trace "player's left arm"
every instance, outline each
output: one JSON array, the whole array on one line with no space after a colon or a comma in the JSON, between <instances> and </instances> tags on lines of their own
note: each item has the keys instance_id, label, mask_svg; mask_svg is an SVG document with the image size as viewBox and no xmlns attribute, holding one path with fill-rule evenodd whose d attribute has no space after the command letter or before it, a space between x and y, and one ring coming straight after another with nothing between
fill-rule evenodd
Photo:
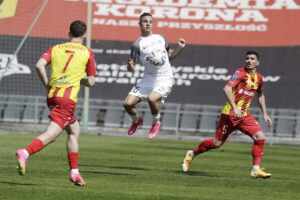
<instances>
[{"instance_id":1,"label":"player's left arm","mask_svg":"<svg viewBox=\"0 0 300 200\"><path fill-rule=\"evenodd\" d=\"M95 77L93 76L87 76L87 78L81 79L80 84L87 87L93 87L95 84Z\"/></svg>"},{"instance_id":2,"label":"player's left arm","mask_svg":"<svg viewBox=\"0 0 300 200\"><path fill-rule=\"evenodd\" d=\"M49 64L48 63L44 58L40 58L37 63L36 65L36 69L39 77L46 89L48 89L49 85L48 87L48 79L45 67Z\"/></svg>"},{"instance_id":3,"label":"player's left arm","mask_svg":"<svg viewBox=\"0 0 300 200\"><path fill-rule=\"evenodd\" d=\"M272 126L272 121L267 112L265 97L263 93L264 92L258 92L258 102L263 115L265 122L269 125L267 126Z\"/></svg>"},{"instance_id":4,"label":"player's left arm","mask_svg":"<svg viewBox=\"0 0 300 200\"><path fill-rule=\"evenodd\" d=\"M168 52L169 59L172 60L178 56L182 51L185 48L186 42L184 38L179 38L178 41L178 46L175 50L173 49L169 49Z\"/></svg>"},{"instance_id":5,"label":"player's left arm","mask_svg":"<svg viewBox=\"0 0 300 200\"><path fill-rule=\"evenodd\" d=\"M90 56L88 62L86 66L86 72L87 78L84 78L80 80L80 84L87 87L93 87L95 84L95 77L97 73L96 71L96 67L95 56L93 51L89 49Z\"/></svg>"}]
</instances>

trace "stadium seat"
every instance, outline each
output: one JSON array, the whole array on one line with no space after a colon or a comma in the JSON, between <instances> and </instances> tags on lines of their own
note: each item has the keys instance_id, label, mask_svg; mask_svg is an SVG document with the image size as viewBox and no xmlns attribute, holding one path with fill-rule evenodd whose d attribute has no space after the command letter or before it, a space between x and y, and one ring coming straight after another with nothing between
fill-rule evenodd
<instances>
[{"instance_id":1,"label":"stadium seat","mask_svg":"<svg viewBox=\"0 0 300 200\"><path fill-rule=\"evenodd\" d=\"M107 107L109 103L108 101L104 100L94 99L90 99L89 104L89 125L99 125L103 126L104 125L105 117L107 111Z\"/></svg>"},{"instance_id":2,"label":"stadium seat","mask_svg":"<svg viewBox=\"0 0 300 200\"><path fill-rule=\"evenodd\" d=\"M76 108L75 115L76 118L79 123L81 123L83 119L83 106L80 104L78 104Z\"/></svg>"},{"instance_id":3,"label":"stadium seat","mask_svg":"<svg viewBox=\"0 0 300 200\"><path fill-rule=\"evenodd\" d=\"M144 109L143 116L144 120L142 128L146 128L148 129L152 127L153 118L150 110L149 106L146 106Z\"/></svg>"},{"instance_id":4,"label":"stadium seat","mask_svg":"<svg viewBox=\"0 0 300 200\"><path fill-rule=\"evenodd\" d=\"M294 136L295 134L296 122L297 110L283 109L278 109L277 111L276 120L276 124L275 128L276 136Z\"/></svg>"},{"instance_id":5,"label":"stadium seat","mask_svg":"<svg viewBox=\"0 0 300 200\"><path fill-rule=\"evenodd\" d=\"M162 108L162 115L161 117L162 125L161 129L164 130L175 130L178 128L179 122L179 118L180 104L172 104L168 103L170 104L165 104Z\"/></svg>"},{"instance_id":6,"label":"stadium seat","mask_svg":"<svg viewBox=\"0 0 300 200\"><path fill-rule=\"evenodd\" d=\"M4 111L7 105L8 100L8 96L1 95L0 98L0 121L4 121L3 120Z\"/></svg>"},{"instance_id":7,"label":"stadium seat","mask_svg":"<svg viewBox=\"0 0 300 200\"><path fill-rule=\"evenodd\" d=\"M50 113L49 109L48 109L47 105L43 105L41 108L41 114L40 123L44 124L48 124L49 122L49 120L48 116Z\"/></svg>"},{"instance_id":8,"label":"stadium seat","mask_svg":"<svg viewBox=\"0 0 300 200\"><path fill-rule=\"evenodd\" d=\"M215 106L203 105L201 113L201 116L199 128L199 132L212 133L214 133L216 130L217 124L219 119L221 107L217 106Z\"/></svg>"},{"instance_id":9,"label":"stadium seat","mask_svg":"<svg viewBox=\"0 0 300 200\"><path fill-rule=\"evenodd\" d=\"M182 106L182 113L180 125L180 130L183 131L197 131L198 126L199 122L200 110L201 107L198 105L190 104L186 104Z\"/></svg>"},{"instance_id":10,"label":"stadium seat","mask_svg":"<svg viewBox=\"0 0 300 200\"><path fill-rule=\"evenodd\" d=\"M123 102L121 101L117 101L112 100L108 101L107 111L104 120L104 126L121 127L122 121L123 121L124 113Z\"/></svg>"},{"instance_id":11,"label":"stadium seat","mask_svg":"<svg viewBox=\"0 0 300 200\"><path fill-rule=\"evenodd\" d=\"M22 122L29 123L38 123L39 113L39 107L38 98L36 97L28 97L26 102L25 105L24 111L22 119Z\"/></svg>"},{"instance_id":12,"label":"stadium seat","mask_svg":"<svg viewBox=\"0 0 300 200\"><path fill-rule=\"evenodd\" d=\"M7 102L7 105L4 110L3 121L8 122L20 122L22 118L23 113L25 108L26 98L26 96L11 96Z\"/></svg>"},{"instance_id":13,"label":"stadium seat","mask_svg":"<svg viewBox=\"0 0 300 200\"><path fill-rule=\"evenodd\" d=\"M300 135L300 110L298 110L297 113L297 117L295 131L295 137L299 137Z\"/></svg>"}]
</instances>

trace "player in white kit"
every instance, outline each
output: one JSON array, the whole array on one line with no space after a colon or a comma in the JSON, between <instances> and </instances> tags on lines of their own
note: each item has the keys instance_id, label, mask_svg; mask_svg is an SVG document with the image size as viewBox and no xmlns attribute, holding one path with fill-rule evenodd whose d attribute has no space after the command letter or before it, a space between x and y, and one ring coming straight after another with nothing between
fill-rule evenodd
<instances>
[{"instance_id":1,"label":"player in white kit","mask_svg":"<svg viewBox=\"0 0 300 200\"><path fill-rule=\"evenodd\" d=\"M138 109L134 106L144 99L147 99L153 118L152 127L147 138L152 139L157 135L161 126L160 117L160 102L164 102L164 100L170 93L174 82L174 78L171 65L169 61L179 55L185 46L185 41L182 37L178 41L178 47L174 50L169 48L168 43L164 37L158 34L153 34L152 31L152 15L149 13L143 13L140 17L139 26L140 24L141 35L133 44L131 48L131 54L127 64L128 71L134 71L135 64L139 63L145 67L144 76L142 80L136 85L132 89L124 101L124 107L126 111L131 117L132 123L128 131L128 135L132 135L143 122L143 118L138 116Z\"/></svg>"}]
</instances>

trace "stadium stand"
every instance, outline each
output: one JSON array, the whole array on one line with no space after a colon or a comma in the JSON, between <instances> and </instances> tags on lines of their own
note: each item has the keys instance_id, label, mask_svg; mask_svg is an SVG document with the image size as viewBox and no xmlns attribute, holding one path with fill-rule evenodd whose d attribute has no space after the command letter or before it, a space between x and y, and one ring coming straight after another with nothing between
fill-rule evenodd
<instances>
[{"instance_id":1,"label":"stadium stand","mask_svg":"<svg viewBox=\"0 0 300 200\"><path fill-rule=\"evenodd\" d=\"M41 112L40 123L44 124L48 124L49 123L49 119L48 116L50 112L47 106L48 105L43 105L41 108Z\"/></svg>"},{"instance_id":2,"label":"stadium stand","mask_svg":"<svg viewBox=\"0 0 300 200\"><path fill-rule=\"evenodd\" d=\"M221 107L217 106L203 105L201 113L201 118L199 127L198 131L201 132L215 132L220 114Z\"/></svg>"},{"instance_id":3,"label":"stadium stand","mask_svg":"<svg viewBox=\"0 0 300 200\"><path fill-rule=\"evenodd\" d=\"M24 106L24 111L22 119L22 122L27 123L34 123L38 121L38 110L39 108L38 99L34 97L28 97L26 102Z\"/></svg>"},{"instance_id":4,"label":"stadium stand","mask_svg":"<svg viewBox=\"0 0 300 200\"><path fill-rule=\"evenodd\" d=\"M199 136L199 133L214 133L220 113L221 106L185 104L167 103L162 105L161 118L163 125L161 130L168 131L175 136L173 138L180 138L191 135ZM35 96L18 96L0 95L0 123L16 123L21 126L21 124L47 124L49 121L48 117L49 111L45 102L45 97ZM125 112L123 106L123 101L119 100L112 100L90 99L89 108L89 126L94 127L128 128L131 122L129 117ZM300 110L284 109L268 109L269 114L273 121L274 125L270 128L266 125L262 116L259 108L252 108L251 112L260 124L264 132L269 136L295 138L300 136ZM144 117L144 123L141 129L149 129L152 124L152 116L147 102L142 102L137 105L140 115ZM76 113L75 114L79 122L82 122L83 110L83 100L79 99ZM240 133L236 130L235 134Z\"/></svg>"},{"instance_id":5,"label":"stadium stand","mask_svg":"<svg viewBox=\"0 0 300 200\"><path fill-rule=\"evenodd\" d=\"M7 102L7 105L4 111L3 120L5 122L21 122L22 116L24 112L26 100L27 100L26 96L10 96Z\"/></svg>"},{"instance_id":6,"label":"stadium stand","mask_svg":"<svg viewBox=\"0 0 300 200\"><path fill-rule=\"evenodd\" d=\"M104 121L104 126L121 127L122 122L123 120L124 114L123 103L120 101L116 101L110 100L109 102L108 100L108 105L107 110Z\"/></svg>"},{"instance_id":7,"label":"stadium stand","mask_svg":"<svg viewBox=\"0 0 300 200\"><path fill-rule=\"evenodd\" d=\"M199 122L200 113L199 112L201 107L198 105L190 104L186 104L182 106L182 112L181 116L180 129L178 130L185 131L196 131L198 126Z\"/></svg>"},{"instance_id":8,"label":"stadium stand","mask_svg":"<svg viewBox=\"0 0 300 200\"><path fill-rule=\"evenodd\" d=\"M294 136L296 132L296 128L297 116L297 110L279 109L278 109L276 113L276 123L275 130L276 136Z\"/></svg>"},{"instance_id":9,"label":"stadium stand","mask_svg":"<svg viewBox=\"0 0 300 200\"><path fill-rule=\"evenodd\" d=\"M176 130L178 126L179 119L179 115L180 105L176 104L165 104L162 108L162 115L161 117L162 125L161 129L164 130Z\"/></svg>"}]
</instances>

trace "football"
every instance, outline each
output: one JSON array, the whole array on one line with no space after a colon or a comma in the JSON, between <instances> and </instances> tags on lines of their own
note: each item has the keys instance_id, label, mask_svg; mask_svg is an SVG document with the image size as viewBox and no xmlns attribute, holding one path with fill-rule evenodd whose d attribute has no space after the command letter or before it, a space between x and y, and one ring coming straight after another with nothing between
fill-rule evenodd
<instances>
[{"instance_id":1,"label":"football","mask_svg":"<svg viewBox=\"0 0 300 200\"><path fill-rule=\"evenodd\" d=\"M155 50L153 50L150 54L149 56L148 54L147 60L148 62L156 66L160 66L164 64L165 64L167 57L167 52L165 50L161 50L157 49Z\"/></svg>"}]
</instances>

